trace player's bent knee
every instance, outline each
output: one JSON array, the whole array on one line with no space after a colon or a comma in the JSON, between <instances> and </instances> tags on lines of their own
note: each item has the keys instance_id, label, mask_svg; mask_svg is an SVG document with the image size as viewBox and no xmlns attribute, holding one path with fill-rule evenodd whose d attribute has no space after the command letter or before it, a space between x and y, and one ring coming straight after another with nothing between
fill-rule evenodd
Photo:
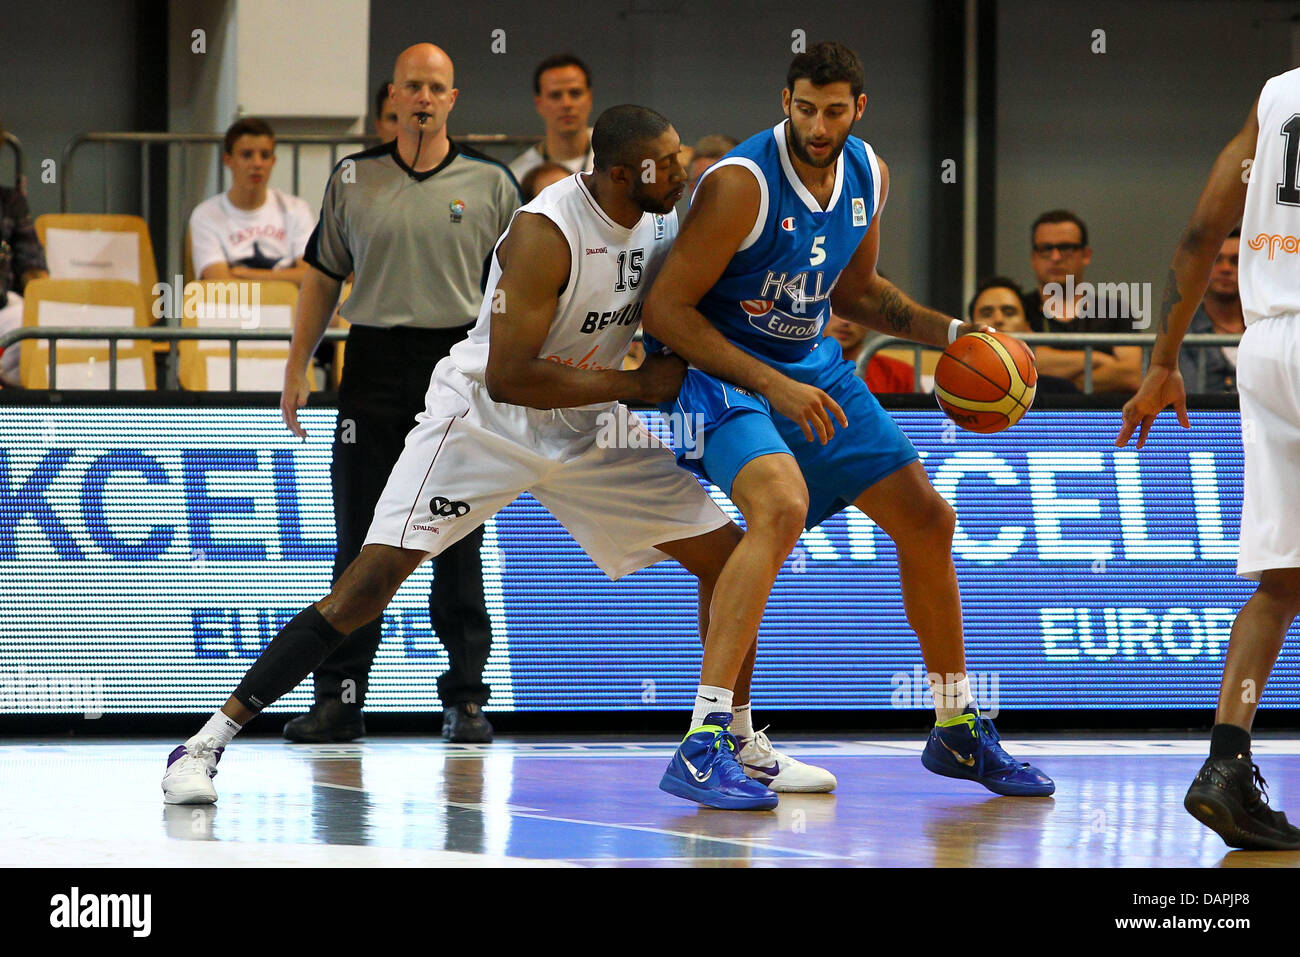
<instances>
[{"instance_id":1,"label":"player's bent knee","mask_svg":"<svg viewBox=\"0 0 1300 957\"><path fill-rule=\"evenodd\" d=\"M808 509L808 497L778 491L762 503L755 505L746 517L748 527L752 530L757 529L774 537L792 548L803 532Z\"/></svg>"},{"instance_id":2,"label":"player's bent knee","mask_svg":"<svg viewBox=\"0 0 1300 957\"><path fill-rule=\"evenodd\" d=\"M909 526L903 535L894 539L901 548L909 543L928 550L949 548L956 528L956 512L941 495L931 490L929 494L922 496L911 509Z\"/></svg>"},{"instance_id":3,"label":"player's bent knee","mask_svg":"<svg viewBox=\"0 0 1300 957\"><path fill-rule=\"evenodd\" d=\"M1275 602L1280 605L1284 616L1294 619L1300 615L1300 568L1289 568L1266 571L1261 575L1260 588Z\"/></svg>"},{"instance_id":4,"label":"player's bent knee","mask_svg":"<svg viewBox=\"0 0 1300 957\"><path fill-rule=\"evenodd\" d=\"M381 545L368 545L339 578L330 593L318 606L321 612L334 627L348 632L380 616L402 584L418 566L424 557L421 552Z\"/></svg>"}]
</instances>

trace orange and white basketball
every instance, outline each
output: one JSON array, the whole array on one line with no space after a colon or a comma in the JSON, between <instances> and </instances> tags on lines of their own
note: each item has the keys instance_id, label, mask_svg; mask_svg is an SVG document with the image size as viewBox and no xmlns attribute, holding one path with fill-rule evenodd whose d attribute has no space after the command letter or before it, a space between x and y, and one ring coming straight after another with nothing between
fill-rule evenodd
<instances>
[{"instance_id":1,"label":"orange and white basketball","mask_svg":"<svg viewBox=\"0 0 1300 957\"><path fill-rule=\"evenodd\" d=\"M935 392L940 408L957 424L967 430L982 433L999 432L1015 424L1032 405L1036 393L1037 375L1033 354L1022 342L1007 334L976 332L961 336L946 349L935 369Z\"/></svg>"}]
</instances>

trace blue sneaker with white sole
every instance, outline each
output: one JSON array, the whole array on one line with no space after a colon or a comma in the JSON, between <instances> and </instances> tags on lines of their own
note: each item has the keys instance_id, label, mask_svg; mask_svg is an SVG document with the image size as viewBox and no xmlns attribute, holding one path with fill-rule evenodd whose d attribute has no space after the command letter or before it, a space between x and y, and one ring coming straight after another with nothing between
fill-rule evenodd
<instances>
[{"instance_id":1,"label":"blue sneaker with white sole","mask_svg":"<svg viewBox=\"0 0 1300 957\"><path fill-rule=\"evenodd\" d=\"M709 807L736 810L769 810L778 806L778 795L764 785L748 777L738 759L739 747L737 740L727 729L732 717L729 713L713 713L706 716L704 724L688 733L675 753L661 779L659 787L663 791Z\"/></svg>"},{"instance_id":2,"label":"blue sneaker with white sole","mask_svg":"<svg viewBox=\"0 0 1300 957\"><path fill-rule=\"evenodd\" d=\"M922 756L922 764L933 772L944 776L975 781L997 794L1008 796L1048 796L1055 792L1054 782L1038 769L1026 763L1017 762L999 745L999 736L990 718L980 715L975 705L970 705L960 715L938 724L932 729Z\"/></svg>"}]
</instances>

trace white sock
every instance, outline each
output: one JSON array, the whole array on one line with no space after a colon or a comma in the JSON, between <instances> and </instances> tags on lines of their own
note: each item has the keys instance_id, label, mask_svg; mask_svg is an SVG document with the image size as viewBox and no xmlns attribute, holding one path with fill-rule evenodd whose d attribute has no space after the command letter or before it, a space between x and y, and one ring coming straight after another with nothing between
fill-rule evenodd
<instances>
[{"instance_id":1,"label":"white sock","mask_svg":"<svg viewBox=\"0 0 1300 957\"><path fill-rule=\"evenodd\" d=\"M752 738L754 734L752 719L752 703L746 703L742 705L735 705L732 710L733 718L730 730L735 736L743 741Z\"/></svg>"},{"instance_id":2,"label":"white sock","mask_svg":"<svg viewBox=\"0 0 1300 957\"><path fill-rule=\"evenodd\" d=\"M967 677L963 676L960 681L950 682L932 681L931 689L934 699L937 722L948 720L962 713L974 700Z\"/></svg>"},{"instance_id":3,"label":"white sock","mask_svg":"<svg viewBox=\"0 0 1300 957\"><path fill-rule=\"evenodd\" d=\"M242 729L242 725L236 723L218 709L208 720L199 733L186 742L187 746L192 742L205 737L215 738L218 748L223 748L229 745L235 735Z\"/></svg>"},{"instance_id":4,"label":"white sock","mask_svg":"<svg viewBox=\"0 0 1300 957\"><path fill-rule=\"evenodd\" d=\"M729 714L732 710L733 691L723 688L701 684L697 691L692 714L690 730L702 727L708 714L721 712Z\"/></svg>"}]
</instances>

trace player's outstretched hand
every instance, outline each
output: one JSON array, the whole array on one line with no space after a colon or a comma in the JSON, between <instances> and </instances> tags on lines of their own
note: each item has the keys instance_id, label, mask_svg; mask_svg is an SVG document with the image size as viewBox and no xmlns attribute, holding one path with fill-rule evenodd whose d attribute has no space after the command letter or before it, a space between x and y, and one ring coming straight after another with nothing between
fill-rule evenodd
<instances>
[{"instance_id":1,"label":"player's outstretched hand","mask_svg":"<svg viewBox=\"0 0 1300 957\"><path fill-rule=\"evenodd\" d=\"M632 373L638 377L638 397L647 403L656 404L672 401L677 397L687 370L687 365L679 356L666 352L647 355L640 366Z\"/></svg>"},{"instance_id":2,"label":"player's outstretched hand","mask_svg":"<svg viewBox=\"0 0 1300 957\"><path fill-rule=\"evenodd\" d=\"M834 421L838 421L842 427L847 427L849 423L841 407L826 393L820 389L782 376L777 386L767 392L766 396L775 410L798 424L808 441L819 440L824 446L835 432Z\"/></svg>"},{"instance_id":3,"label":"player's outstretched hand","mask_svg":"<svg viewBox=\"0 0 1300 957\"><path fill-rule=\"evenodd\" d=\"M304 407L310 393L310 386L306 376L286 366L285 382L281 398L281 410L283 419L290 430L297 437L305 439L306 433L299 423L297 415L298 410Z\"/></svg>"},{"instance_id":4,"label":"player's outstretched hand","mask_svg":"<svg viewBox=\"0 0 1300 957\"><path fill-rule=\"evenodd\" d=\"M1181 425L1186 429L1190 429L1190 421L1187 413L1184 381L1179 371L1168 367L1152 365L1145 376L1137 393L1123 407L1123 423L1115 443L1117 447L1124 447L1140 423L1141 427L1136 448L1143 448L1149 431L1157 416L1166 407L1173 405Z\"/></svg>"}]
</instances>

